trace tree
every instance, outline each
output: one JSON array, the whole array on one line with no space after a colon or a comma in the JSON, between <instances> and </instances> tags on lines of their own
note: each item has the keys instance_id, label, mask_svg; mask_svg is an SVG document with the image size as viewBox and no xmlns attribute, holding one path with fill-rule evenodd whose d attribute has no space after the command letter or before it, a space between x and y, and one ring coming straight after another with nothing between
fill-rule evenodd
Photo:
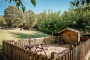
<instances>
[{"instance_id":1,"label":"tree","mask_svg":"<svg viewBox=\"0 0 90 60\"><path fill-rule=\"evenodd\" d=\"M85 5L86 3L88 5L90 2L90 0L74 0L76 1L71 2L73 1L69 2L71 3L71 5L75 6L79 6L79 4Z\"/></svg>"},{"instance_id":2,"label":"tree","mask_svg":"<svg viewBox=\"0 0 90 60\"><path fill-rule=\"evenodd\" d=\"M25 8L26 9L23 5L21 0L13 0L16 4L16 5L18 8L18 10L20 5L21 7L23 12L25 12ZM35 0L30 0L33 5L36 6L36 4ZM9 3L13 1L11 0L10 0ZM6 0L6 1L7 1L8 0Z\"/></svg>"},{"instance_id":3,"label":"tree","mask_svg":"<svg viewBox=\"0 0 90 60\"><path fill-rule=\"evenodd\" d=\"M88 6L89 2L90 4L90 0L76 0L73 2L71 1L70 3L72 4L70 5L77 6L81 3L83 6L86 2ZM26 9L23 5L21 0L13 0L16 4L16 5L19 9L19 6L22 6L22 11L25 12L25 8ZM33 5L36 6L36 1L34 0L30 0ZM11 0L9 0L9 3L13 1ZM6 0L6 1L7 1L8 0Z\"/></svg>"},{"instance_id":4,"label":"tree","mask_svg":"<svg viewBox=\"0 0 90 60\"><path fill-rule=\"evenodd\" d=\"M0 27L4 25L5 24L6 24L5 20L3 16L0 16Z\"/></svg>"},{"instance_id":5,"label":"tree","mask_svg":"<svg viewBox=\"0 0 90 60\"><path fill-rule=\"evenodd\" d=\"M58 29L57 26L58 28L58 24L56 24L60 21L58 21L60 17L60 11L56 12L52 12L54 11L52 9L50 13L50 9L48 9L48 15L46 14L46 10L43 11L43 15L44 13L43 18L43 20L41 17L42 21L40 24L39 29L43 29L48 30L52 32L52 36L53 36L53 32ZM53 17L52 18L52 16L53 16Z\"/></svg>"},{"instance_id":6,"label":"tree","mask_svg":"<svg viewBox=\"0 0 90 60\"><path fill-rule=\"evenodd\" d=\"M30 29L31 28L32 29L36 23L37 22L36 18L36 14L31 10L29 9L27 13L26 13L28 20L27 18L26 24L29 28ZM27 16L27 14L28 14L28 15Z\"/></svg>"},{"instance_id":7,"label":"tree","mask_svg":"<svg viewBox=\"0 0 90 60\"><path fill-rule=\"evenodd\" d=\"M19 8L19 11L18 8L15 6L9 5L8 8L5 9L4 14L5 21L9 24L10 24L10 26L14 27L15 26L19 27L21 23L22 20L19 18L19 15L23 13L22 12ZM18 23L18 24L17 25L17 23Z\"/></svg>"}]
</instances>

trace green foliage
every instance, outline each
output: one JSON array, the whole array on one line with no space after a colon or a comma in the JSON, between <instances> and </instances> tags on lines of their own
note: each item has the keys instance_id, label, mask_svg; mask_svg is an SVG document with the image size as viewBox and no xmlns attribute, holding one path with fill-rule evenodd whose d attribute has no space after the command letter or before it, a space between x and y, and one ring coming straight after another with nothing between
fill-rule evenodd
<instances>
[{"instance_id":1,"label":"green foliage","mask_svg":"<svg viewBox=\"0 0 90 60\"><path fill-rule=\"evenodd\" d=\"M43 12L43 18L39 18L42 20L41 21L39 25L39 29L43 29L52 31L52 33L55 31L53 30L57 30L58 26L58 24L57 24L59 21L60 15L60 11L57 12L53 12L53 10L50 11L50 9L48 9L48 14L47 16L45 9ZM53 17L52 18L52 16L53 16ZM52 35L53 35L54 34L52 34Z\"/></svg>"},{"instance_id":2,"label":"green foliage","mask_svg":"<svg viewBox=\"0 0 90 60\"><path fill-rule=\"evenodd\" d=\"M67 27L68 27L80 30L86 30L88 29L84 27L86 26L90 26L90 11L88 10L84 10L86 6L87 6L89 5L83 6L84 5L79 5L79 6L74 8L72 5L70 9L69 7L69 11L64 11L62 15L60 17L60 11L54 12L51 10L51 12L49 8L48 13L47 15L45 9L43 13L43 18L41 18L41 20L39 21L41 21L38 26L41 31L41 29L44 30L42 29L53 31L51 32L55 31L59 31Z\"/></svg>"},{"instance_id":3,"label":"green foliage","mask_svg":"<svg viewBox=\"0 0 90 60\"><path fill-rule=\"evenodd\" d=\"M36 19L36 15L33 11L29 9L26 16L29 18L27 19L25 25L32 29L36 23L37 22Z\"/></svg>"},{"instance_id":4,"label":"green foliage","mask_svg":"<svg viewBox=\"0 0 90 60\"><path fill-rule=\"evenodd\" d=\"M86 2L88 6L89 2L90 4L90 0L74 0L76 1L71 2L73 1L69 2L72 4L70 5L77 6L80 4L84 5ZM25 12L25 8L26 9L23 5L21 0L13 0L16 4L16 5L18 8L18 10L20 5L21 7L23 12ZM34 0L30 0L33 5L36 6L36 1ZM13 1L11 0L9 0L9 3ZM7 1L8 0L6 0L6 1Z\"/></svg>"},{"instance_id":5,"label":"green foliage","mask_svg":"<svg viewBox=\"0 0 90 60\"><path fill-rule=\"evenodd\" d=\"M6 24L5 18L2 16L0 16L0 27Z\"/></svg>"},{"instance_id":6,"label":"green foliage","mask_svg":"<svg viewBox=\"0 0 90 60\"><path fill-rule=\"evenodd\" d=\"M39 30L39 31L46 33L50 35L52 35L52 31L48 30ZM53 34L53 36L60 36L61 34L57 32L54 31Z\"/></svg>"},{"instance_id":7,"label":"green foliage","mask_svg":"<svg viewBox=\"0 0 90 60\"><path fill-rule=\"evenodd\" d=\"M31 0L31 2L35 7L36 5L36 4L35 0Z\"/></svg>"},{"instance_id":8,"label":"green foliage","mask_svg":"<svg viewBox=\"0 0 90 60\"><path fill-rule=\"evenodd\" d=\"M24 17L22 17L20 16L24 13L19 9L18 11L18 8L15 6L9 5L9 6L6 10L5 8L4 14L5 22L6 20L7 24L11 24L12 27L16 26L17 27L18 27L22 24L24 23L21 21L24 21L20 19Z\"/></svg>"},{"instance_id":9,"label":"green foliage","mask_svg":"<svg viewBox=\"0 0 90 60\"><path fill-rule=\"evenodd\" d=\"M87 6L90 2L90 0L74 0L76 1L71 2L73 1L69 2L71 3L71 5L75 6L79 6L79 4L85 5L87 2Z\"/></svg>"},{"instance_id":10,"label":"green foliage","mask_svg":"<svg viewBox=\"0 0 90 60\"><path fill-rule=\"evenodd\" d=\"M9 3L13 1L15 2L18 9L19 9L19 6L21 6L23 12L25 12L25 8L26 9L23 5L23 4L21 0L10 0ZM36 6L36 4L35 0L30 0L33 5ZM8 0L6 0L6 1L7 1Z\"/></svg>"},{"instance_id":11,"label":"green foliage","mask_svg":"<svg viewBox=\"0 0 90 60\"><path fill-rule=\"evenodd\" d=\"M15 6L9 5L9 6L6 10L5 8L4 15L5 21L6 21L8 26L15 27L23 26L20 28L24 27L31 28L35 27L34 26L37 22L36 18L36 14L31 10L30 9L24 13L19 9L18 11L18 8Z\"/></svg>"}]
</instances>

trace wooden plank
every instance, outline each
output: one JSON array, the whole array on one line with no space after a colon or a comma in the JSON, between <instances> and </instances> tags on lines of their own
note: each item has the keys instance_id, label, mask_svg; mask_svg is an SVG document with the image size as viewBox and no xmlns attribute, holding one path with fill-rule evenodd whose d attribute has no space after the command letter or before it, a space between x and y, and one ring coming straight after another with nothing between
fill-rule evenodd
<instances>
[{"instance_id":1,"label":"wooden plank","mask_svg":"<svg viewBox=\"0 0 90 60\"><path fill-rule=\"evenodd\" d=\"M17 60L17 55L18 57L17 53L18 55L17 49L18 47L16 45L16 58L15 56L16 60Z\"/></svg>"},{"instance_id":2,"label":"wooden plank","mask_svg":"<svg viewBox=\"0 0 90 60\"><path fill-rule=\"evenodd\" d=\"M85 56L84 49L84 43L82 43L82 47L81 51L82 49L81 54L81 60L84 60L84 54Z\"/></svg>"},{"instance_id":3,"label":"wooden plank","mask_svg":"<svg viewBox=\"0 0 90 60\"><path fill-rule=\"evenodd\" d=\"M66 59L67 60L68 60L68 52L65 57Z\"/></svg>"},{"instance_id":4,"label":"wooden plank","mask_svg":"<svg viewBox=\"0 0 90 60\"><path fill-rule=\"evenodd\" d=\"M9 57L9 51L10 53L9 49L10 51L9 44L7 42L7 51L8 49L7 54L8 59Z\"/></svg>"},{"instance_id":5,"label":"wooden plank","mask_svg":"<svg viewBox=\"0 0 90 60\"><path fill-rule=\"evenodd\" d=\"M85 57L86 55L86 49L87 51L86 47L87 47L85 42Z\"/></svg>"},{"instance_id":6,"label":"wooden plank","mask_svg":"<svg viewBox=\"0 0 90 60\"><path fill-rule=\"evenodd\" d=\"M20 47L19 51L21 51L19 53L20 57L19 55L19 60L21 60L22 53L21 55L22 52Z\"/></svg>"},{"instance_id":7,"label":"wooden plank","mask_svg":"<svg viewBox=\"0 0 90 60\"><path fill-rule=\"evenodd\" d=\"M20 60L20 47L18 47L18 60Z\"/></svg>"},{"instance_id":8,"label":"wooden plank","mask_svg":"<svg viewBox=\"0 0 90 60\"><path fill-rule=\"evenodd\" d=\"M89 51L90 49L90 38L89 40Z\"/></svg>"},{"instance_id":9,"label":"wooden plank","mask_svg":"<svg viewBox=\"0 0 90 60\"><path fill-rule=\"evenodd\" d=\"M15 45L15 54L14 52L15 56L15 60L18 60L16 59L17 57L17 47Z\"/></svg>"},{"instance_id":10,"label":"wooden plank","mask_svg":"<svg viewBox=\"0 0 90 60\"><path fill-rule=\"evenodd\" d=\"M11 53L10 56L11 56L11 60L13 60L13 45L11 44L11 52L10 53ZM11 53L12 52L12 53Z\"/></svg>"},{"instance_id":11,"label":"wooden plank","mask_svg":"<svg viewBox=\"0 0 90 60\"><path fill-rule=\"evenodd\" d=\"M74 54L74 59L77 60L77 47L75 47Z\"/></svg>"},{"instance_id":12,"label":"wooden plank","mask_svg":"<svg viewBox=\"0 0 90 60\"><path fill-rule=\"evenodd\" d=\"M7 51L8 49L7 53L9 54L7 56L10 60L10 48L9 43L7 43L8 47Z\"/></svg>"},{"instance_id":13,"label":"wooden plank","mask_svg":"<svg viewBox=\"0 0 90 60\"><path fill-rule=\"evenodd\" d=\"M71 58L70 59L72 60L73 55L72 54L72 49L70 52L70 56Z\"/></svg>"},{"instance_id":14,"label":"wooden plank","mask_svg":"<svg viewBox=\"0 0 90 60\"><path fill-rule=\"evenodd\" d=\"M30 50L28 50L28 60L30 60Z\"/></svg>"},{"instance_id":15,"label":"wooden plank","mask_svg":"<svg viewBox=\"0 0 90 60\"><path fill-rule=\"evenodd\" d=\"M4 50L4 41L2 41L2 49L3 55L5 53Z\"/></svg>"},{"instance_id":16,"label":"wooden plank","mask_svg":"<svg viewBox=\"0 0 90 60\"><path fill-rule=\"evenodd\" d=\"M34 55L33 57L34 54L31 50L31 60L34 60Z\"/></svg>"},{"instance_id":17,"label":"wooden plank","mask_svg":"<svg viewBox=\"0 0 90 60\"><path fill-rule=\"evenodd\" d=\"M17 42L14 42L14 45L17 46Z\"/></svg>"},{"instance_id":18,"label":"wooden plank","mask_svg":"<svg viewBox=\"0 0 90 60\"><path fill-rule=\"evenodd\" d=\"M21 48L21 60L23 60L23 48Z\"/></svg>"},{"instance_id":19,"label":"wooden plank","mask_svg":"<svg viewBox=\"0 0 90 60\"><path fill-rule=\"evenodd\" d=\"M47 60L47 56L44 56L43 60Z\"/></svg>"},{"instance_id":20,"label":"wooden plank","mask_svg":"<svg viewBox=\"0 0 90 60\"><path fill-rule=\"evenodd\" d=\"M39 60L42 60L43 58L41 54L39 56Z\"/></svg>"},{"instance_id":21,"label":"wooden plank","mask_svg":"<svg viewBox=\"0 0 90 60\"><path fill-rule=\"evenodd\" d=\"M73 60L76 60L74 59L75 57L75 49L73 47Z\"/></svg>"},{"instance_id":22,"label":"wooden plank","mask_svg":"<svg viewBox=\"0 0 90 60\"><path fill-rule=\"evenodd\" d=\"M39 54L35 53L35 60L38 60L38 55Z\"/></svg>"},{"instance_id":23,"label":"wooden plank","mask_svg":"<svg viewBox=\"0 0 90 60\"><path fill-rule=\"evenodd\" d=\"M82 47L82 44L77 46L78 47L77 50L77 60L80 60L81 51Z\"/></svg>"},{"instance_id":24,"label":"wooden plank","mask_svg":"<svg viewBox=\"0 0 90 60\"><path fill-rule=\"evenodd\" d=\"M59 60L63 60L63 57L60 57Z\"/></svg>"},{"instance_id":25,"label":"wooden plank","mask_svg":"<svg viewBox=\"0 0 90 60\"><path fill-rule=\"evenodd\" d=\"M86 51L85 47L86 47L84 42L83 49L83 60L84 60L84 59L86 55L85 54L85 49Z\"/></svg>"},{"instance_id":26,"label":"wooden plank","mask_svg":"<svg viewBox=\"0 0 90 60\"><path fill-rule=\"evenodd\" d=\"M21 40L20 42L20 48L21 46Z\"/></svg>"},{"instance_id":27,"label":"wooden plank","mask_svg":"<svg viewBox=\"0 0 90 60\"><path fill-rule=\"evenodd\" d=\"M60 57L59 60L62 60Z\"/></svg>"},{"instance_id":28,"label":"wooden plank","mask_svg":"<svg viewBox=\"0 0 90 60\"><path fill-rule=\"evenodd\" d=\"M26 41L28 45L28 38Z\"/></svg>"},{"instance_id":29,"label":"wooden plank","mask_svg":"<svg viewBox=\"0 0 90 60\"><path fill-rule=\"evenodd\" d=\"M6 56L6 44L4 40L4 53Z\"/></svg>"},{"instance_id":30,"label":"wooden plank","mask_svg":"<svg viewBox=\"0 0 90 60\"><path fill-rule=\"evenodd\" d=\"M17 60L19 60L19 47L17 45Z\"/></svg>"},{"instance_id":31,"label":"wooden plank","mask_svg":"<svg viewBox=\"0 0 90 60\"><path fill-rule=\"evenodd\" d=\"M63 60L67 60L65 58L65 54L63 57Z\"/></svg>"},{"instance_id":32,"label":"wooden plank","mask_svg":"<svg viewBox=\"0 0 90 60\"><path fill-rule=\"evenodd\" d=\"M27 60L27 50L25 48L25 60Z\"/></svg>"},{"instance_id":33,"label":"wooden plank","mask_svg":"<svg viewBox=\"0 0 90 60\"><path fill-rule=\"evenodd\" d=\"M69 54L68 57L69 55L69 60L70 60L70 52L67 54Z\"/></svg>"},{"instance_id":34,"label":"wooden plank","mask_svg":"<svg viewBox=\"0 0 90 60\"><path fill-rule=\"evenodd\" d=\"M23 48L22 58L23 56L22 60L24 60L24 50Z\"/></svg>"},{"instance_id":35,"label":"wooden plank","mask_svg":"<svg viewBox=\"0 0 90 60\"><path fill-rule=\"evenodd\" d=\"M24 51L24 55L23 53L24 57L24 60L25 60L25 48Z\"/></svg>"}]
</instances>

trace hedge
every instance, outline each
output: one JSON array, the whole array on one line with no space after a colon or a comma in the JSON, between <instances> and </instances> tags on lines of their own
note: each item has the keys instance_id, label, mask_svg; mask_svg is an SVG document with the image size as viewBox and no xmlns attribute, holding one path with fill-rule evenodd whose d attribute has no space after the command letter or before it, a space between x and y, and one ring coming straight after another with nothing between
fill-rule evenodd
<instances>
[{"instance_id":1,"label":"hedge","mask_svg":"<svg viewBox=\"0 0 90 60\"><path fill-rule=\"evenodd\" d=\"M52 32L49 30L39 30L39 31L52 35ZM53 36L60 36L61 34L57 32L54 31L53 34Z\"/></svg>"}]
</instances>

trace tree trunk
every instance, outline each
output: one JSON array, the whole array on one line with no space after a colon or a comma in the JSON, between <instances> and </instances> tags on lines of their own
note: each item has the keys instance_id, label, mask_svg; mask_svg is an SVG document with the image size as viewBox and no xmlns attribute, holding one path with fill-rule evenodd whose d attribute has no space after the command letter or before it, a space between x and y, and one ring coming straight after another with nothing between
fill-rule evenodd
<instances>
[{"instance_id":1,"label":"tree trunk","mask_svg":"<svg viewBox=\"0 0 90 60\"><path fill-rule=\"evenodd\" d=\"M53 37L53 33L52 31L52 35Z\"/></svg>"}]
</instances>

